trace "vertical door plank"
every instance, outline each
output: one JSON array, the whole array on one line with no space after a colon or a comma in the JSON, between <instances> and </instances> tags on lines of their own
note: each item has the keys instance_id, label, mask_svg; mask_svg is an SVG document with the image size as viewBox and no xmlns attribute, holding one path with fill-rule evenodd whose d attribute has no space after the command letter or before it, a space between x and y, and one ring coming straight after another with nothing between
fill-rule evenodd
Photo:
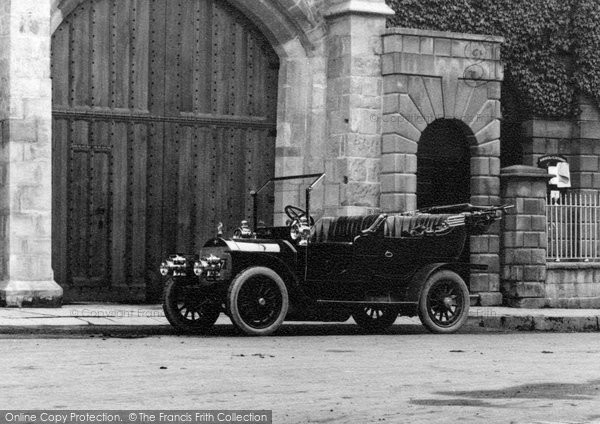
<instances>
[{"instance_id":1,"label":"vertical door plank","mask_svg":"<svg viewBox=\"0 0 600 424\"><path fill-rule=\"evenodd\" d=\"M163 70L165 82L165 115L178 115L180 110L182 86L181 88L182 64L182 17L183 11L179 2L169 2L166 12L166 23L165 60L165 66Z\"/></svg>"},{"instance_id":2,"label":"vertical door plank","mask_svg":"<svg viewBox=\"0 0 600 424\"><path fill-rule=\"evenodd\" d=\"M277 119L278 91L279 87L278 82L279 71L278 58L270 55L267 62L267 68L265 78L265 91L266 105L265 116L269 122L276 123ZM275 125L271 134L275 133ZM273 148L276 145L272 144Z\"/></svg>"},{"instance_id":3,"label":"vertical door plank","mask_svg":"<svg viewBox=\"0 0 600 424\"><path fill-rule=\"evenodd\" d=\"M179 146L180 142L179 135L179 124L169 124L165 126L165 140L163 146L163 153L162 158L164 162L162 206L163 213L162 230L162 235L163 243L168 252L174 253L177 246L177 215L178 177L178 166Z\"/></svg>"},{"instance_id":4,"label":"vertical door plank","mask_svg":"<svg viewBox=\"0 0 600 424\"><path fill-rule=\"evenodd\" d=\"M223 34L226 30L225 20L219 4L213 4L212 28L213 32L212 37L212 100L213 105L212 109L212 113L217 114L224 114L226 110L224 106L227 98L227 88L224 61L227 55L227 52Z\"/></svg>"},{"instance_id":5,"label":"vertical door plank","mask_svg":"<svg viewBox=\"0 0 600 424\"><path fill-rule=\"evenodd\" d=\"M90 209L91 214L90 218L89 249L89 277L92 282L107 287L107 272L110 268L110 262L107 255L109 242L108 232L109 226L109 203L110 199L109 190L109 153L105 151L92 151L90 154L90 198Z\"/></svg>"},{"instance_id":6,"label":"vertical door plank","mask_svg":"<svg viewBox=\"0 0 600 424\"><path fill-rule=\"evenodd\" d=\"M255 72L256 77L254 86L255 90L255 95L256 105L255 112L256 116L264 117L266 115L265 110L266 112L265 91L265 75L266 69L264 56L262 54L255 56Z\"/></svg>"},{"instance_id":7,"label":"vertical door plank","mask_svg":"<svg viewBox=\"0 0 600 424\"><path fill-rule=\"evenodd\" d=\"M71 44L72 70L71 97L73 106L86 106L90 105L90 93L91 95L90 75L91 71L90 66L90 6L89 2L85 2L73 12L72 19Z\"/></svg>"},{"instance_id":8,"label":"vertical door plank","mask_svg":"<svg viewBox=\"0 0 600 424\"><path fill-rule=\"evenodd\" d=\"M165 26L166 12L166 0L150 0L150 24L151 30L149 39L150 43L149 50L149 100L149 111L154 114L159 115L164 115L165 95L165 67L167 66L165 62L165 32L162 30ZM158 126L163 123L155 123L155 130L159 131ZM162 127L160 130L162 135Z\"/></svg>"},{"instance_id":9,"label":"vertical door plank","mask_svg":"<svg viewBox=\"0 0 600 424\"><path fill-rule=\"evenodd\" d=\"M202 1L195 1L195 16L196 16L194 28L195 32L194 60L194 112L201 113L207 114L211 112L212 68L212 12L213 4L212 0L206 0Z\"/></svg>"},{"instance_id":10,"label":"vertical door plank","mask_svg":"<svg viewBox=\"0 0 600 424\"><path fill-rule=\"evenodd\" d=\"M145 259L146 255L146 217L147 203L146 199L147 181L147 129L145 125L140 124L134 126L134 135L133 139L134 147L132 168L133 166L132 197L132 248L133 246L131 263L132 269L133 285L142 287L145 285L146 263Z\"/></svg>"},{"instance_id":11,"label":"vertical door plank","mask_svg":"<svg viewBox=\"0 0 600 424\"><path fill-rule=\"evenodd\" d=\"M234 57L234 66L235 72L234 87L236 99L234 103L233 114L240 116L245 115L246 111L247 87L246 83L247 77L247 69L246 64L247 60L246 56L247 50L247 44L248 34L239 23L235 23L237 29L235 33L236 37Z\"/></svg>"},{"instance_id":12,"label":"vertical door plank","mask_svg":"<svg viewBox=\"0 0 600 424\"><path fill-rule=\"evenodd\" d=\"M91 28L91 55L90 59L91 71L91 98L90 106L108 107L110 105L109 98L110 66L110 28L107 24L110 20L110 4L109 0L100 0L92 3L91 8L92 19Z\"/></svg>"},{"instance_id":13,"label":"vertical door plank","mask_svg":"<svg viewBox=\"0 0 600 424\"><path fill-rule=\"evenodd\" d=\"M146 226L147 231L146 240L146 267L154 272L149 273L148 285L146 290L148 299L159 300L162 292L161 278L157 271L160 264L168 252L163 237L163 194L164 154L165 126L163 121L153 121L148 128L147 165L147 195ZM149 0L149 43L148 108L149 112L159 116L164 114L165 96L165 38L166 0Z\"/></svg>"},{"instance_id":14,"label":"vertical door plank","mask_svg":"<svg viewBox=\"0 0 600 424\"><path fill-rule=\"evenodd\" d=\"M148 101L149 95L149 49L150 27L150 0L135 0L135 22L132 23L133 27L134 40L132 40L132 47L134 54L132 54L132 69L131 73L132 95L132 102L131 107L141 112L147 112L149 109Z\"/></svg>"},{"instance_id":15,"label":"vertical door plank","mask_svg":"<svg viewBox=\"0 0 600 424\"><path fill-rule=\"evenodd\" d=\"M71 182L70 187L71 193L69 205L70 212L69 225L69 266L74 280L87 280L88 274L89 262L88 231L89 227L88 218L88 197L89 193L88 186L89 155L87 151L77 150L71 152Z\"/></svg>"},{"instance_id":16,"label":"vertical door plank","mask_svg":"<svg viewBox=\"0 0 600 424\"><path fill-rule=\"evenodd\" d=\"M260 185L261 181L265 181L273 176L273 171L274 167L269 160L269 146L264 142L267 138L268 130L260 129L255 130L253 154L253 164L260 163L264 163L266 166L257 167L254 178L258 185ZM272 224L273 204L273 195L275 191L275 185L273 184L265 190L261 200L260 213L267 225ZM284 183L279 183L283 185Z\"/></svg>"},{"instance_id":17,"label":"vertical door plank","mask_svg":"<svg viewBox=\"0 0 600 424\"><path fill-rule=\"evenodd\" d=\"M147 267L155 272L156 280L150 281L149 294L151 298L160 296L160 279L156 273L161 262L167 253L162 235L163 209L163 168L164 164L163 155L163 145L165 136L163 123L157 122L150 123L147 153L147 194L146 225L147 234L146 238L147 242L146 247L146 261Z\"/></svg>"},{"instance_id":18,"label":"vertical door plank","mask_svg":"<svg viewBox=\"0 0 600 424\"><path fill-rule=\"evenodd\" d=\"M177 214L177 251L184 252L189 252L191 248L191 225L194 184L192 160L192 127L187 126L185 127L180 127L180 134L178 160L178 167Z\"/></svg>"},{"instance_id":19,"label":"vertical door plank","mask_svg":"<svg viewBox=\"0 0 600 424\"><path fill-rule=\"evenodd\" d=\"M256 42L253 36L249 35L247 40L246 63L247 74L246 81L246 90L247 94L246 101L246 114L250 116L256 115L256 103L257 99L256 84L256 58L258 54L257 49Z\"/></svg>"},{"instance_id":20,"label":"vertical door plank","mask_svg":"<svg viewBox=\"0 0 600 424\"><path fill-rule=\"evenodd\" d=\"M73 279L87 280L89 268L89 247L88 243L89 235L89 171L90 166L89 159L89 148L84 147L88 141L88 123L84 121L73 121L71 133L70 159L71 165L69 179L70 192L69 201L69 248L69 269L72 270Z\"/></svg>"},{"instance_id":21,"label":"vertical door plank","mask_svg":"<svg viewBox=\"0 0 600 424\"><path fill-rule=\"evenodd\" d=\"M193 180L192 185L192 190L190 194L192 198L192 205L190 213L190 228L189 241L192 251L197 252L204 245L198 243L197 235L202 224L198 222L199 210L201 207L201 188L199 187L202 162L202 161L207 159L200 156L201 132L201 126L190 126L190 150L191 171L189 178Z\"/></svg>"},{"instance_id":22,"label":"vertical door plank","mask_svg":"<svg viewBox=\"0 0 600 424\"><path fill-rule=\"evenodd\" d=\"M120 122L112 122L110 126L110 138L112 146L113 177L112 188L113 195L112 212L112 243L111 247L112 269L112 282L114 286L121 286L126 285L126 281L125 258L127 254L126 249L127 207L128 169L127 140L127 124Z\"/></svg>"},{"instance_id":23,"label":"vertical door plank","mask_svg":"<svg viewBox=\"0 0 600 424\"><path fill-rule=\"evenodd\" d=\"M61 107L65 108L69 106L70 88L70 78L71 80L70 67L71 56L70 47L70 25L66 21L55 31L52 37L52 52L51 56L52 78L52 88L53 96L52 103L54 108Z\"/></svg>"},{"instance_id":24,"label":"vertical door plank","mask_svg":"<svg viewBox=\"0 0 600 424\"><path fill-rule=\"evenodd\" d=\"M181 33L180 38L180 45L178 47L179 62L178 83L180 95L180 101L176 111L190 113L194 111L193 102L195 92L194 89L194 63L197 59L195 53L195 49L197 41L197 35L195 29L196 9L195 4L199 2L196 0L182 0L182 10L185 11L180 18L179 27Z\"/></svg>"},{"instance_id":25,"label":"vertical door plank","mask_svg":"<svg viewBox=\"0 0 600 424\"><path fill-rule=\"evenodd\" d=\"M226 136L226 129L218 126L215 131L216 138L215 143L215 160L215 171L212 176L214 190L212 199L214 215L218 220L224 224L224 230L229 234L234 229L230 227L228 212L228 196L227 191L229 186L228 171L228 146Z\"/></svg>"},{"instance_id":26,"label":"vertical door plank","mask_svg":"<svg viewBox=\"0 0 600 424\"><path fill-rule=\"evenodd\" d=\"M245 191L243 158L244 160L244 142L243 144L244 131L239 128L232 128L230 134L231 151L230 156L230 167L231 189L229 195L234 201L231 207L233 214L232 218L235 224L239 224L241 220L246 218L245 211L245 203L249 194Z\"/></svg>"},{"instance_id":27,"label":"vertical door plank","mask_svg":"<svg viewBox=\"0 0 600 424\"><path fill-rule=\"evenodd\" d=\"M236 63L236 58L235 56L237 48L236 44L237 38L236 30L238 29L232 16L228 15L224 15L224 30L221 34L225 48L222 56L223 64L223 71L224 89L223 93L225 98L224 110L224 114L233 115L235 112L235 105L237 94L235 91L236 87L236 71L235 67Z\"/></svg>"},{"instance_id":28,"label":"vertical door plank","mask_svg":"<svg viewBox=\"0 0 600 424\"><path fill-rule=\"evenodd\" d=\"M56 281L63 287L68 284L67 260L68 238L68 187L67 182L69 178L69 140L70 132L69 128L70 124L67 119L54 119L53 124L53 139L52 160L53 164L52 183L53 188L52 211L52 253L53 267Z\"/></svg>"},{"instance_id":29,"label":"vertical door plank","mask_svg":"<svg viewBox=\"0 0 600 424\"><path fill-rule=\"evenodd\" d=\"M196 135L198 139L197 148L197 164L196 177L197 179L195 195L198 202L195 223L196 221L195 244L198 246L202 246L206 238L216 234L217 217L215 217L213 208L212 195L214 189L212 176L214 171L215 162L214 153L214 129L200 127L196 129Z\"/></svg>"},{"instance_id":30,"label":"vertical door plank","mask_svg":"<svg viewBox=\"0 0 600 424\"><path fill-rule=\"evenodd\" d=\"M243 146L244 150L242 160L243 160L244 178L244 184L245 192L248 193L253 190L257 190L260 186L261 182L256 179L254 175L255 171L254 170L260 168L253 165L253 159L254 145L255 141L254 136L255 131L252 129L246 129ZM244 211L249 220L253 213L252 199L250 198L244 203L245 207Z\"/></svg>"},{"instance_id":31,"label":"vertical door plank","mask_svg":"<svg viewBox=\"0 0 600 424\"><path fill-rule=\"evenodd\" d=\"M132 0L113 0L113 10L111 34L113 49L112 64L112 77L114 84L112 93L113 99L113 108L128 109L130 106L129 100L130 96L131 42L131 5Z\"/></svg>"}]
</instances>

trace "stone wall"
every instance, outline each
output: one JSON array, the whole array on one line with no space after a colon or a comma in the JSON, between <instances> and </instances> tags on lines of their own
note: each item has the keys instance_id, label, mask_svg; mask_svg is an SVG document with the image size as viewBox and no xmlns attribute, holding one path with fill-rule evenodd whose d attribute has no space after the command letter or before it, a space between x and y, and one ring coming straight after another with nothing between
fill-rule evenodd
<instances>
[{"instance_id":1,"label":"stone wall","mask_svg":"<svg viewBox=\"0 0 600 424\"><path fill-rule=\"evenodd\" d=\"M1 247L0 264L0 302L8 306L35 305L40 304L54 306L61 304L62 290L54 281L51 265L51 113L50 50L50 0L1 0L0 5L0 77L2 84L0 115L2 126L0 160L1 164L0 193L0 243Z\"/></svg>"},{"instance_id":2,"label":"stone wall","mask_svg":"<svg viewBox=\"0 0 600 424\"><path fill-rule=\"evenodd\" d=\"M382 128L381 206L384 211L395 212L417 209L416 191L417 151L421 135L430 123L438 119L450 119L460 123L471 149L471 203L478 205L496 205L500 203L500 85L503 78L503 68L500 58L500 46L502 39L498 37L398 28L390 28L384 35L382 64L384 101ZM496 305L502 303L499 281L499 227L495 224L487 235L471 237L471 262L488 265L488 272L471 274L470 291L479 295L481 305Z\"/></svg>"},{"instance_id":3,"label":"stone wall","mask_svg":"<svg viewBox=\"0 0 600 424\"><path fill-rule=\"evenodd\" d=\"M582 98L579 102L580 114L574 121L557 121L533 120L525 122L523 126L525 139L523 164L537 167L537 161L541 156L555 154L563 155L567 160L570 166L572 189L576 191L600 191L600 110L588 99Z\"/></svg>"},{"instance_id":4,"label":"stone wall","mask_svg":"<svg viewBox=\"0 0 600 424\"><path fill-rule=\"evenodd\" d=\"M547 267L545 290L546 297L544 306L560 308L600 308L600 263L582 262L570 263L552 262L548 262Z\"/></svg>"},{"instance_id":5,"label":"stone wall","mask_svg":"<svg viewBox=\"0 0 600 424\"><path fill-rule=\"evenodd\" d=\"M546 217L546 202L547 184L549 177L545 170L534 167L517 165L502 169L502 197L503 203L515 206L508 213L503 221L501 262L502 268L501 281L505 304L516 307L531 307L538 308L545 305L546 255L547 248Z\"/></svg>"},{"instance_id":6,"label":"stone wall","mask_svg":"<svg viewBox=\"0 0 600 424\"><path fill-rule=\"evenodd\" d=\"M571 193L598 193L600 189L600 111L596 105L588 99L580 98L579 103L580 114L571 121L554 121L532 120L523 124L525 139L523 163L537 167L538 158L545 155L563 155L570 165L571 181L571 188L564 190ZM599 307L600 301L599 264L588 262L548 262L542 296L533 303L538 306L573 308Z\"/></svg>"}]
</instances>

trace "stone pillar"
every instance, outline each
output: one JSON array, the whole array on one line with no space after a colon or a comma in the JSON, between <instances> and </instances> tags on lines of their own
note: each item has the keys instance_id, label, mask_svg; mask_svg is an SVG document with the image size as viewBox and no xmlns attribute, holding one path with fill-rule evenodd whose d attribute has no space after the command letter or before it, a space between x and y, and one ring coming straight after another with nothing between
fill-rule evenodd
<instances>
[{"instance_id":1,"label":"stone pillar","mask_svg":"<svg viewBox=\"0 0 600 424\"><path fill-rule=\"evenodd\" d=\"M0 0L0 120L2 127L0 146L0 204L0 304L7 306L60 306L63 289L54 282L51 264L51 106L50 53L50 10L51 0Z\"/></svg>"},{"instance_id":2,"label":"stone pillar","mask_svg":"<svg viewBox=\"0 0 600 424\"><path fill-rule=\"evenodd\" d=\"M381 36L385 30L386 18L395 13L386 5L384 0L329 0L328 9L325 15L330 26L327 41L328 59L327 82L327 108L328 130L326 169L328 176L326 187L326 213L341 214L356 214L375 211L379 207L382 97L381 55L382 45Z\"/></svg>"},{"instance_id":3,"label":"stone pillar","mask_svg":"<svg viewBox=\"0 0 600 424\"><path fill-rule=\"evenodd\" d=\"M514 208L510 209L503 221L501 260L501 289L503 293L505 303L512 307L538 308L545 305L545 296L547 239L546 208L547 182L551 176L539 168L521 165L516 165L502 169L501 173L502 187L502 200L504 204L513 204Z\"/></svg>"},{"instance_id":4,"label":"stone pillar","mask_svg":"<svg viewBox=\"0 0 600 424\"><path fill-rule=\"evenodd\" d=\"M465 141L470 147L470 203L477 205L496 205L500 203L500 100L503 65L500 58L501 37L404 28L388 28L383 37L382 73L383 77L383 101L381 187L381 207L383 211L393 213L417 209L417 161L422 134L432 122L440 119L449 120L463 133ZM470 241L470 261L475 264L487 265L487 272L471 272L469 286L471 293L479 295L478 303L484 307L502 304L499 279L499 225L494 223L485 235L471 236Z\"/></svg>"}]
</instances>

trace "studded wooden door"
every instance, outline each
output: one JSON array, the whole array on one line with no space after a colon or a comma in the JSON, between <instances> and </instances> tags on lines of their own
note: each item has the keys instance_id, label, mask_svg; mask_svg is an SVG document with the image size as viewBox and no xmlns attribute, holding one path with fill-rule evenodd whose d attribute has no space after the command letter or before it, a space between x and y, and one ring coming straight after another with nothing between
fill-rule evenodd
<instances>
[{"instance_id":1,"label":"studded wooden door","mask_svg":"<svg viewBox=\"0 0 600 424\"><path fill-rule=\"evenodd\" d=\"M54 116L53 139L53 264L56 279L65 289L66 298L72 300L156 300L161 292L156 271L162 257L169 252L196 252L205 239L213 234L219 221L231 228L252 211L248 192L274 173L278 59L271 47L250 21L222 0L87 0L69 14L54 33L52 44L53 111Z\"/></svg>"}]
</instances>

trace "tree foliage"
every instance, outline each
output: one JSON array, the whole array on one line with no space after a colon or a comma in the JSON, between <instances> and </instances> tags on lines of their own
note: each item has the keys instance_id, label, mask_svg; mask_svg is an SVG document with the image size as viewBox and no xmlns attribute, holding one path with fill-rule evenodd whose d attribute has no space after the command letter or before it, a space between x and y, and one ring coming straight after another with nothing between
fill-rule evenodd
<instances>
[{"instance_id":1,"label":"tree foliage","mask_svg":"<svg viewBox=\"0 0 600 424\"><path fill-rule=\"evenodd\" d=\"M600 1L594 0L387 0L389 5L397 12L388 25L425 29L495 35L503 36L506 40L502 47L502 58L505 65L505 80L503 85L504 111L505 118L512 120L522 120L534 117L549 119L564 119L577 114L576 100L579 95L590 97L600 103L600 10Z\"/></svg>"}]
</instances>

